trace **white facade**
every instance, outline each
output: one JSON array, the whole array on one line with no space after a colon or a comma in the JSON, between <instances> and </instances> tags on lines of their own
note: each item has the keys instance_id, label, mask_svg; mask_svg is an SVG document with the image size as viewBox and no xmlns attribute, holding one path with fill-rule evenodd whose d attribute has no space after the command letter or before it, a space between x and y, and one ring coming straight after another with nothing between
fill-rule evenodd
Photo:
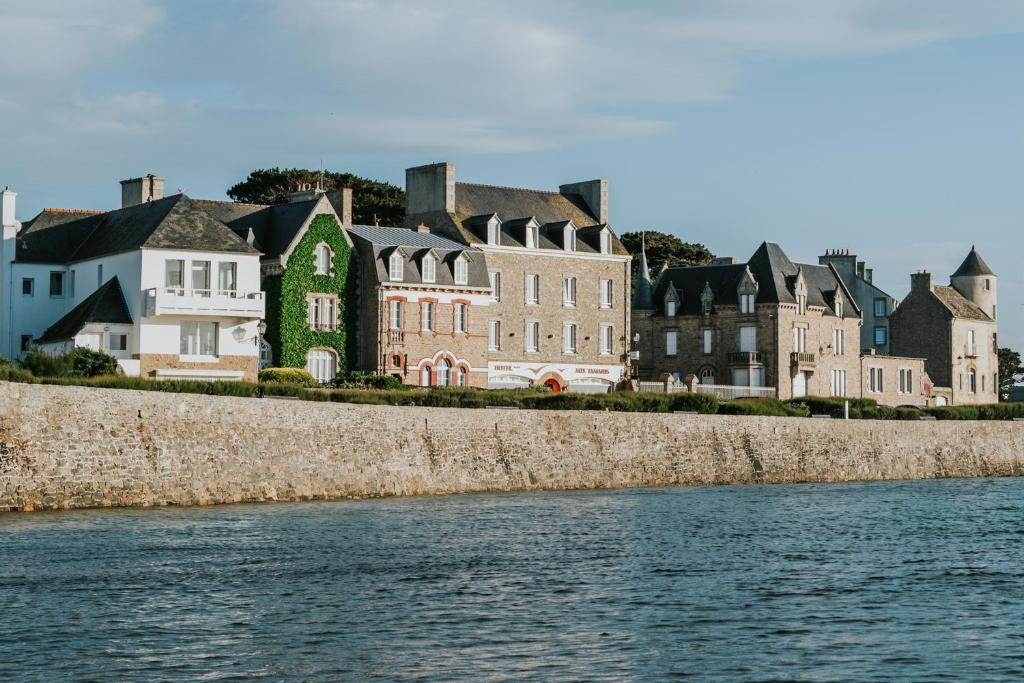
<instances>
[{"instance_id":1,"label":"white facade","mask_svg":"<svg viewBox=\"0 0 1024 683\"><path fill-rule=\"evenodd\" d=\"M623 365L592 365L568 363L531 363L496 361L489 361L488 366L488 386L493 389L507 388L511 389L542 385L544 377L556 374L563 378L571 391L587 393L609 393L625 377Z\"/></svg>"}]
</instances>

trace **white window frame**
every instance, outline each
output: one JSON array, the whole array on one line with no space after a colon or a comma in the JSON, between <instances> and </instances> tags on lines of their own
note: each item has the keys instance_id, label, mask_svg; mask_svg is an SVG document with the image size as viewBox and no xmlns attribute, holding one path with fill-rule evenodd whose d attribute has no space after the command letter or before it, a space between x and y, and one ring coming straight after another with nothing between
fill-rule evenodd
<instances>
[{"instance_id":1,"label":"white window frame","mask_svg":"<svg viewBox=\"0 0 1024 683\"><path fill-rule=\"evenodd\" d=\"M673 299L666 299L665 304L665 314L666 318L674 318L676 315L676 306L677 302Z\"/></svg>"},{"instance_id":2,"label":"white window frame","mask_svg":"<svg viewBox=\"0 0 1024 683\"><path fill-rule=\"evenodd\" d=\"M315 273L319 275L330 275L332 270L333 253L328 244L322 242L317 245L315 252Z\"/></svg>"},{"instance_id":3,"label":"white window frame","mask_svg":"<svg viewBox=\"0 0 1024 683\"><path fill-rule=\"evenodd\" d=\"M526 322L525 347L525 352L530 353L534 353L539 352L540 334L540 322L535 320L530 320Z\"/></svg>"},{"instance_id":4,"label":"white window frame","mask_svg":"<svg viewBox=\"0 0 1024 683\"><path fill-rule=\"evenodd\" d=\"M308 325L311 330L328 331L335 331L338 326L338 296L330 294L310 294L308 298Z\"/></svg>"},{"instance_id":5,"label":"white window frame","mask_svg":"<svg viewBox=\"0 0 1024 683\"><path fill-rule=\"evenodd\" d=\"M800 325L795 325L793 329L793 351L796 353L802 353L806 352L806 338L807 328Z\"/></svg>"},{"instance_id":6,"label":"white window frame","mask_svg":"<svg viewBox=\"0 0 1024 683\"><path fill-rule=\"evenodd\" d=\"M452 367L447 359L441 359L435 367L435 386L451 386L452 372Z\"/></svg>"},{"instance_id":7,"label":"white window frame","mask_svg":"<svg viewBox=\"0 0 1024 683\"><path fill-rule=\"evenodd\" d=\"M805 294L799 294L796 296L797 308L797 315L806 315L807 309L807 298Z\"/></svg>"},{"instance_id":8,"label":"white window frame","mask_svg":"<svg viewBox=\"0 0 1024 683\"><path fill-rule=\"evenodd\" d=\"M423 257L421 266L422 268L422 281L425 283L436 283L436 270L437 260L433 255L428 253Z\"/></svg>"},{"instance_id":9,"label":"white window frame","mask_svg":"<svg viewBox=\"0 0 1024 683\"><path fill-rule=\"evenodd\" d=\"M599 353L603 355L612 355L614 343L614 329L612 324L601 324L599 327Z\"/></svg>"},{"instance_id":10,"label":"white window frame","mask_svg":"<svg viewBox=\"0 0 1024 683\"><path fill-rule=\"evenodd\" d=\"M436 306L434 301L421 301L420 304L421 331L427 331L431 332L435 331L436 325Z\"/></svg>"},{"instance_id":11,"label":"white window frame","mask_svg":"<svg viewBox=\"0 0 1024 683\"><path fill-rule=\"evenodd\" d=\"M738 346L741 353L757 353L757 327L752 325L745 325L738 328Z\"/></svg>"},{"instance_id":12,"label":"white window frame","mask_svg":"<svg viewBox=\"0 0 1024 683\"><path fill-rule=\"evenodd\" d=\"M501 301L501 271L489 271L489 281L491 289L490 300L497 302Z\"/></svg>"},{"instance_id":13,"label":"white window frame","mask_svg":"<svg viewBox=\"0 0 1024 683\"><path fill-rule=\"evenodd\" d=\"M830 381L830 391L832 397L847 397L846 369L832 369Z\"/></svg>"},{"instance_id":14,"label":"white window frame","mask_svg":"<svg viewBox=\"0 0 1024 683\"><path fill-rule=\"evenodd\" d=\"M194 320L182 320L179 326L179 356L184 359L197 360L207 360L214 361L218 358L220 326L218 322ZM208 335L212 328L212 347L204 344L204 340ZM207 330L207 335L203 335L203 330ZM190 334L194 329L194 337Z\"/></svg>"},{"instance_id":15,"label":"white window frame","mask_svg":"<svg viewBox=\"0 0 1024 683\"><path fill-rule=\"evenodd\" d=\"M468 259L463 255L459 255L454 262L454 282L458 285L466 285L468 282Z\"/></svg>"},{"instance_id":16,"label":"white window frame","mask_svg":"<svg viewBox=\"0 0 1024 683\"><path fill-rule=\"evenodd\" d=\"M839 356L844 354L845 350L845 331L841 328L833 328L833 340L832 347L833 355Z\"/></svg>"},{"instance_id":17,"label":"white window frame","mask_svg":"<svg viewBox=\"0 0 1024 683\"><path fill-rule=\"evenodd\" d=\"M107 336L107 351L122 352L127 351L128 347L128 333L109 333ZM123 343L114 344L115 339L116 340Z\"/></svg>"},{"instance_id":18,"label":"white window frame","mask_svg":"<svg viewBox=\"0 0 1024 683\"><path fill-rule=\"evenodd\" d=\"M404 261L402 255L396 251L389 258L389 281L397 282L401 282L403 278Z\"/></svg>"},{"instance_id":19,"label":"white window frame","mask_svg":"<svg viewBox=\"0 0 1024 683\"><path fill-rule=\"evenodd\" d=\"M539 305L540 275L535 273L527 273L525 277L525 303L528 305Z\"/></svg>"},{"instance_id":20,"label":"white window frame","mask_svg":"<svg viewBox=\"0 0 1024 683\"><path fill-rule=\"evenodd\" d=\"M884 374L883 367L879 366L869 366L868 391L870 393L875 393L879 394L884 392Z\"/></svg>"},{"instance_id":21,"label":"white window frame","mask_svg":"<svg viewBox=\"0 0 1024 683\"><path fill-rule=\"evenodd\" d=\"M454 331L457 334L465 334L468 330L468 305L461 302L454 303L453 319Z\"/></svg>"},{"instance_id":22,"label":"white window frame","mask_svg":"<svg viewBox=\"0 0 1024 683\"><path fill-rule=\"evenodd\" d=\"M563 306L574 308L577 304L577 278L574 276L566 276L563 280Z\"/></svg>"},{"instance_id":23,"label":"white window frame","mask_svg":"<svg viewBox=\"0 0 1024 683\"><path fill-rule=\"evenodd\" d=\"M966 329L966 355L971 356L976 355L976 337L975 330L971 329Z\"/></svg>"},{"instance_id":24,"label":"white window frame","mask_svg":"<svg viewBox=\"0 0 1024 683\"><path fill-rule=\"evenodd\" d=\"M338 357L337 352L332 349L321 347L311 348L307 353L307 371L321 384L329 382L337 375L338 363Z\"/></svg>"},{"instance_id":25,"label":"white window frame","mask_svg":"<svg viewBox=\"0 0 1024 683\"><path fill-rule=\"evenodd\" d=\"M487 221L487 243L494 246L499 245L500 225L496 218L493 217Z\"/></svg>"},{"instance_id":26,"label":"white window frame","mask_svg":"<svg viewBox=\"0 0 1024 683\"><path fill-rule=\"evenodd\" d=\"M903 394L913 394L913 368L899 368L898 373L899 377L898 388L898 393Z\"/></svg>"},{"instance_id":27,"label":"white window frame","mask_svg":"<svg viewBox=\"0 0 1024 683\"><path fill-rule=\"evenodd\" d=\"M488 320L488 351L501 351L501 320Z\"/></svg>"},{"instance_id":28,"label":"white window frame","mask_svg":"<svg viewBox=\"0 0 1024 683\"><path fill-rule=\"evenodd\" d=\"M609 230L605 229L600 232L600 253L603 255L611 254L611 234Z\"/></svg>"},{"instance_id":29,"label":"white window frame","mask_svg":"<svg viewBox=\"0 0 1024 683\"><path fill-rule=\"evenodd\" d=\"M185 273L186 271L185 260L181 259L165 259L165 288L172 290L185 290ZM173 270L171 266L177 264L177 278L172 277Z\"/></svg>"},{"instance_id":30,"label":"white window frame","mask_svg":"<svg viewBox=\"0 0 1024 683\"><path fill-rule=\"evenodd\" d=\"M673 357L678 355L678 331L674 330L665 330L665 353L666 357Z\"/></svg>"},{"instance_id":31,"label":"white window frame","mask_svg":"<svg viewBox=\"0 0 1024 683\"><path fill-rule=\"evenodd\" d=\"M835 313L837 317L842 318L843 316L843 300L837 296L834 303L835 305Z\"/></svg>"},{"instance_id":32,"label":"white window frame","mask_svg":"<svg viewBox=\"0 0 1024 683\"><path fill-rule=\"evenodd\" d=\"M237 276L237 262L233 261L223 261L218 263L217 268L217 286L218 294L230 296L237 292L237 285L238 281Z\"/></svg>"},{"instance_id":33,"label":"white window frame","mask_svg":"<svg viewBox=\"0 0 1024 683\"><path fill-rule=\"evenodd\" d=\"M563 354L574 354L578 353L578 330L575 322L565 322L563 325Z\"/></svg>"},{"instance_id":34,"label":"white window frame","mask_svg":"<svg viewBox=\"0 0 1024 683\"><path fill-rule=\"evenodd\" d=\"M404 330L404 307L405 302L401 300L391 300L389 303L389 330Z\"/></svg>"},{"instance_id":35,"label":"white window frame","mask_svg":"<svg viewBox=\"0 0 1024 683\"><path fill-rule=\"evenodd\" d=\"M740 314L753 314L755 311L755 302L756 298L754 294L746 293L740 295Z\"/></svg>"},{"instance_id":36,"label":"white window frame","mask_svg":"<svg viewBox=\"0 0 1024 683\"><path fill-rule=\"evenodd\" d=\"M707 355L713 353L713 346L714 332L711 328L702 329L702 352Z\"/></svg>"},{"instance_id":37,"label":"white window frame","mask_svg":"<svg viewBox=\"0 0 1024 683\"><path fill-rule=\"evenodd\" d=\"M609 309L613 308L614 300L614 281L610 279L601 279L599 282L600 308L605 309Z\"/></svg>"}]
</instances>

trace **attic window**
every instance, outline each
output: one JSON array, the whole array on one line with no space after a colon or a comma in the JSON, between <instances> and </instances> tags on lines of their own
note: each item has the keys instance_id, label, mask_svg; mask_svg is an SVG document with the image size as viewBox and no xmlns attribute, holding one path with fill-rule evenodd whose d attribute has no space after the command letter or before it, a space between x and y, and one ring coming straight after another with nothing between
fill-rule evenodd
<instances>
[{"instance_id":1,"label":"attic window","mask_svg":"<svg viewBox=\"0 0 1024 683\"><path fill-rule=\"evenodd\" d=\"M837 317L843 317L843 303L842 299L837 296L835 300L835 312Z\"/></svg>"},{"instance_id":2,"label":"attic window","mask_svg":"<svg viewBox=\"0 0 1024 683\"><path fill-rule=\"evenodd\" d=\"M797 308L797 315L806 315L806 295L799 294L796 296Z\"/></svg>"},{"instance_id":3,"label":"attic window","mask_svg":"<svg viewBox=\"0 0 1024 683\"><path fill-rule=\"evenodd\" d=\"M565 251L572 252L576 252L576 232L574 226L570 223L564 227L563 238Z\"/></svg>"},{"instance_id":4,"label":"attic window","mask_svg":"<svg viewBox=\"0 0 1024 683\"><path fill-rule=\"evenodd\" d=\"M526 230L526 248L538 248L539 239L538 228L532 225L527 225Z\"/></svg>"},{"instance_id":5,"label":"attic window","mask_svg":"<svg viewBox=\"0 0 1024 683\"><path fill-rule=\"evenodd\" d=\"M600 254L611 254L611 237L610 233L607 229L603 229L600 234Z\"/></svg>"},{"instance_id":6,"label":"attic window","mask_svg":"<svg viewBox=\"0 0 1024 683\"><path fill-rule=\"evenodd\" d=\"M428 253L422 258L422 281L425 283L434 283L436 280L436 259L433 255Z\"/></svg>"},{"instance_id":7,"label":"attic window","mask_svg":"<svg viewBox=\"0 0 1024 683\"><path fill-rule=\"evenodd\" d=\"M401 254L396 251L389 257L389 280L394 281L402 281L403 277L403 259Z\"/></svg>"},{"instance_id":8,"label":"attic window","mask_svg":"<svg viewBox=\"0 0 1024 683\"><path fill-rule=\"evenodd\" d=\"M669 318L675 317L676 313L676 306L677 302L671 298L666 298L665 303L665 316Z\"/></svg>"},{"instance_id":9,"label":"attic window","mask_svg":"<svg viewBox=\"0 0 1024 683\"><path fill-rule=\"evenodd\" d=\"M332 252L329 246L325 243L321 243L316 247L315 254L315 273L321 275L329 275L331 270L332 256Z\"/></svg>"},{"instance_id":10,"label":"attic window","mask_svg":"<svg viewBox=\"0 0 1024 683\"><path fill-rule=\"evenodd\" d=\"M456 259L454 263L454 280L456 284L465 285L468 281L468 260L464 255L460 254Z\"/></svg>"},{"instance_id":11,"label":"attic window","mask_svg":"<svg viewBox=\"0 0 1024 683\"><path fill-rule=\"evenodd\" d=\"M487 243L490 245L499 245L499 233L500 227L497 218L493 217L487 221Z\"/></svg>"}]
</instances>

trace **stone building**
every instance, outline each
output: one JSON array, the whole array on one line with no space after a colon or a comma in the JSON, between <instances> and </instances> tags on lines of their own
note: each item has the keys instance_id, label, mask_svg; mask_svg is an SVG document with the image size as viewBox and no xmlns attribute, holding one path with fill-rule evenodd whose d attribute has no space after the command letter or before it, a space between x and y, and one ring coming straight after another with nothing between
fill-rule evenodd
<instances>
[{"instance_id":1,"label":"stone building","mask_svg":"<svg viewBox=\"0 0 1024 683\"><path fill-rule=\"evenodd\" d=\"M258 325L266 310L259 280L259 252L185 194L163 196L164 178L149 175L121 182L122 208L104 212L46 209L23 225L15 219L15 192L4 190L0 215L3 231L0 267L0 355L19 358L33 345L48 353L62 353L80 345L114 355L123 374L156 378L256 379Z\"/></svg>"},{"instance_id":2,"label":"stone building","mask_svg":"<svg viewBox=\"0 0 1024 683\"><path fill-rule=\"evenodd\" d=\"M394 375L406 383L424 386L488 386L487 357L487 327L490 286L484 253L429 231L425 226L417 229L355 225L348 228L359 256L359 367L364 370Z\"/></svg>"},{"instance_id":3,"label":"stone building","mask_svg":"<svg viewBox=\"0 0 1024 683\"><path fill-rule=\"evenodd\" d=\"M545 385L554 390L607 392L624 379L629 337L630 256L608 224L608 182L600 180L562 185L557 192L502 187L456 182L454 165L449 162L406 169L407 227L427 226L432 233L479 250L486 258L491 294L486 313L487 347L487 386L494 388Z\"/></svg>"},{"instance_id":4,"label":"stone building","mask_svg":"<svg viewBox=\"0 0 1024 683\"><path fill-rule=\"evenodd\" d=\"M878 354L870 349L863 352L861 358L861 397L873 399L882 405L923 407L932 404L934 394L931 381L926 372L924 359L917 357L906 357Z\"/></svg>"},{"instance_id":5,"label":"stone building","mask_svg":"<svg viewBox=\"0 0 1024 683\"><path fill-rule=\"evenodd\" d=\"M890 352L889 316L897 304L897 300L892 297L873 283L873 269L867 268L865 262L859 260L847 250L831 250L819 257L819 265L832 265L846 284L861 311L863 323L861 330L860 346L861 350L873 350L879 354L886 354Z\"/></svg>"},{"instance_id":6,"label":"stone building","mask_svg":"<svg viewBox=\"0 0 1024 683\"><path fill-rule=\"evenodd\" d=\"M750 394L764 395L763 387L775 388L770 393L784 399L806 395L860 397L862 370L859 349L861 312L835 267L793 263L776 243L764 242L745 264L724 259L707 266L665 268L652 285L642 281L646 263L641 263L641 277L633 303L632 324L638 335L639 379L657 381L669 376L681 381L694 374L703 384L750 388Z\"/></svg>"},{"instance_id":7,"label":"stone building","mask_svg":"<svg viewBox=\"0 0 1024 683\"><path fill-rule=\"evenodd\" d=\"M926 372L934 384L934 405L984 404L997 402L998 395L997 285L996 276L973 248L951 278L949 286L936 285L932 274L924 271L911 275L911 291L890 317L893 354L925 358Z\"/></svg>"}]
</instances>

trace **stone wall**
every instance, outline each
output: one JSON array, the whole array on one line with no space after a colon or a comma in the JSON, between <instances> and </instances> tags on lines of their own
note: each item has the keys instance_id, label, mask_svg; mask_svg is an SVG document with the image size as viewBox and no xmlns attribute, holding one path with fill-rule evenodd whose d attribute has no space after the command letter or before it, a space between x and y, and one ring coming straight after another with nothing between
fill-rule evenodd
<instances>
[{"instance_id":1,"label":"stone wall","mask_svg":"<svg viewBox=\"0 0 1024 683\"><path fill-rule=\"evenodd\" d=\"M781 418L367 406L0 383L0 509L44 509L108 506L190 505L248 501L295 500L498 491L578 489L675 485L802 482L1024 475L1024 424L1009 422L879 422Z\"/></svg>"}]
</instances>

